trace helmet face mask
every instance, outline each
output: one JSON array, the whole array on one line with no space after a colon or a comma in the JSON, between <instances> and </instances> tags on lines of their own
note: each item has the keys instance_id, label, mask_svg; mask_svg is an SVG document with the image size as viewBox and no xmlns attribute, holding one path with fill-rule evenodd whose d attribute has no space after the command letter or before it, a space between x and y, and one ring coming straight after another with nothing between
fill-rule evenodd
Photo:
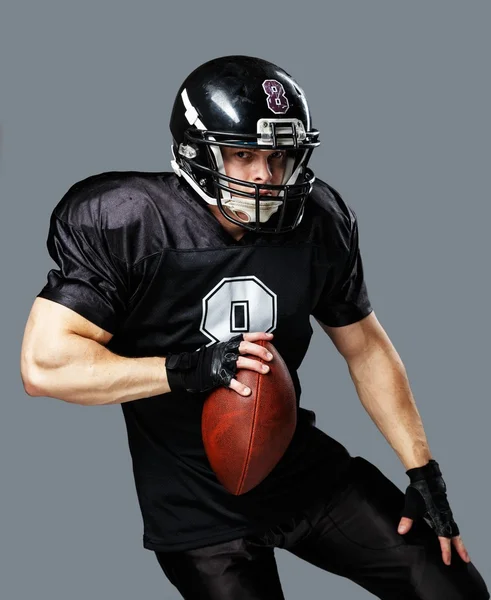
<instances>
[{"instance_id":1,"label":"helmet face mask","mask_svg":"<svg viewBox=\"0 0 491 600\"><path fill-rule=\"evenodd\" d=\"M252 57L222 57L206 63L194 71L182 85L176 98L170 124L174 140L172 167L208 204L217 205L222 215L231 222L253 231L265 233L278 233L290 231L300 224L306 200L312 188L315 177L307 165L314 148L319 145L319 131L310 128L310 113L303 93L289 75L271 63ZM224 146L249 150L283 150L287 155L283 180L280 184L258 183L226 175L222 150ZM238 217L237 211L247 215L247 222Z\"/></svg>"}]
</instances>

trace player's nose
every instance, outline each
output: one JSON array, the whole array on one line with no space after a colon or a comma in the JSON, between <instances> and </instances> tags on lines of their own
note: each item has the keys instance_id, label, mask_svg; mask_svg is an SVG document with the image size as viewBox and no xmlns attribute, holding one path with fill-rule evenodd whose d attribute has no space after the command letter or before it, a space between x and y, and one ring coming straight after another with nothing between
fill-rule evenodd
<instances>
[{"instance_id":1,"label":"player's nose","mask_svg":"<svg viewBox=\"0 0 491 600\"><path fill-rule=\"evenodd\" d=\"M272 178L272 174L269 162L268 157L257 154L253 167L254 171L254 180L258 183L269 183Z\"/></svg>"}]
</instances>

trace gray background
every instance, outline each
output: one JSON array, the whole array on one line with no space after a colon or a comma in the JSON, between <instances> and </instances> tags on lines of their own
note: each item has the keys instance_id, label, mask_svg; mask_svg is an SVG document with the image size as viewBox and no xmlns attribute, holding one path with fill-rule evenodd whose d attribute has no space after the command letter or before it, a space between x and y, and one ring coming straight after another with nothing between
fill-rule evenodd
<instances>
[{"instance_id":1,"label":"gray background","mask_svg":"<svg viewBox=\"0 0 491 600\"><path fill-rule=\"evenodd\" d=\"M322 143L312 162L318 175L338 188L359 217L361 246L369 293L377 315L405 363L434 456L442 466L452 508L473 561L489 584L489 451L489 255L490 79L490 4L485 2L317 2L162 2L64 2L3 2L0 15L1 173L2 359L0 595L7 600L132 599L138 595L166 599L179 597L160 570L153 554L141 547L142 524L135 494L123 420L120 406L90 408L25 395L19 375L20 344L29 310L53 265L45 247L50 212L71 184L92 174L110 170L169 170L168 120L175 93L183 78L197 65L216 56L238 53L260 56L280 64L298 80L310 100L315 125L322 131ZM319 426L347 446L352 454L363 454L403 489L408 482L402 465L359 403L344 362L315 323L315 336L301 371L303 405L317 411ZM372 596L349 581L321 571L283 551L276 552L286 597L362 599Z\"/></svg>"}]
</instances>

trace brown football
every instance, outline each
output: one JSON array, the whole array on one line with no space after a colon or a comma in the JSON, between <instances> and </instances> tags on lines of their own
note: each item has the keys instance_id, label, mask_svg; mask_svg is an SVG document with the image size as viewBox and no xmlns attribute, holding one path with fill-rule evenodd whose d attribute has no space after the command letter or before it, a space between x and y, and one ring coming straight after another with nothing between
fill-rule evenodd
<instances>
[{"instance_id":1,"label":"brown football","mask_svg":"<svg viewBox=\"0 0 491 600\"><path fill-rule=\"evenodd\" d=\"M230 389L222 386L210 393L204 404L202 416L202 437L208 460L218 479L227 490L235 495L244 494L259 484L272 470L280 460L290 443L296 427L296 398L294 386L288 369L280 354L270 342L261 340L255 343L266 347L273 355L272 361L264 361L256 356L248 356L269 365L270 371L264 375L248 369L238 369L235 379L251 388L251 394L245 397Z\"/></svg>"}]
</instances>

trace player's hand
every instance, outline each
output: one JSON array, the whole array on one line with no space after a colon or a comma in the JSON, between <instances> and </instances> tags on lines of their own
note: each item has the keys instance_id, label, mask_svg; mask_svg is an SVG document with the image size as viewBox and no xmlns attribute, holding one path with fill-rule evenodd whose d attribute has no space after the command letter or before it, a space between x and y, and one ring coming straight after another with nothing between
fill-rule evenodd
<instances>
[{"instance_id":1,"label":"player's hand","mask_svg":"<svg viewBox=\"0 0 491 600\"><path fill-rule=\"evenodd\" d=\"M258 360L244 357L243 354L254 355L269 361L272 357L266 349L258 344L253 343L261 340L270 341L274 335L262 332L254 332L235 336L226 341L217 343L212 346L204 346L195 352L185 352L178 354L169 354L166 358L167 379L171 391L184 390L190 392L202 392L211 390L221 385L232 389L245 397L252 392L244 385L237 381L234 376L239 368L249 369L262 373L268 373L269 367Z\"/></svg>"},{"instance_id":2,"label":"player's hand","mask_svg":"<svg viewBox=\"0 0 491 600\"><path fill-rule=\"evenodd\" d=\"M266 348L258 344L254 343L262 340L271 341L273 337L273 334L261 332L251 332L243 334L243 340L240 344L239 349L239 354L244 356L244 354L257 356L262 359L269 362L273 358ZM249 369L262 374L269 372L269 366L259 361L243 356L239 356L237 363L237 369ZM251 390L237 380L233 378L230 383L229 387L241 395L246 396L250 395Z\"/></svg>"},{"instance_id":3,"label":"player's hand","mask_svg":"<svg viewBox=\"0 0 491 600\"><path fill-rule=\"evenodd\" d=\"M438 536L442 553L442 560L447 565L451 565L451 546L454 545L459 555L465 562L469 563L471 560L460 535L452 537L451 539L442 536ZM402 517L398 527L398 531L401 535L407 533L411 528L414 521L410 518Z\"/></svg>"},{"instance_id":4,"label":"player's hand","mask_svg":"<svg viewBox=\"0 0 491 600\"><path fill-rule=\"evenodd\" d=\"M416 518L423 518L439 537L443 561L446 565L451 565L451 546L455 547L460 557L466 562L470 562L470 558L461 538L458 526L455 522L446 495L446 486L441 474L438 463L434 460L430 460L425 466L407 470L407 474L410 478L411 482L406 490L405 503L398 529L399 534L404 534L408 532Z\"/></svg>"}]
</instances>

